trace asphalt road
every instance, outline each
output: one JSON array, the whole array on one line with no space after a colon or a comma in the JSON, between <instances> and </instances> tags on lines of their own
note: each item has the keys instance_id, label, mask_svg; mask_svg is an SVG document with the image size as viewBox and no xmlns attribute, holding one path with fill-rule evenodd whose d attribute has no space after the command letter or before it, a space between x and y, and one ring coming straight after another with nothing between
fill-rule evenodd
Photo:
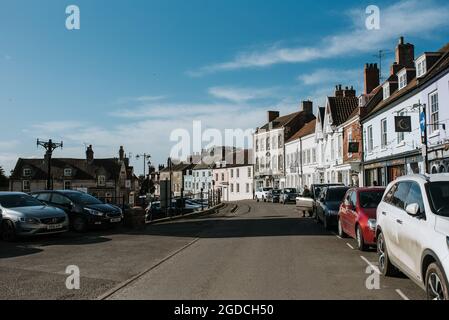
<instances>
[{"instance_id":1,"label":"asphalt road","mask_svg":"<svg viewBox=\"0 0 449 320\"><path fill-rule=\"evenodd\" d=\"M214 300L227 299L394 299L425 299L425 294L406 277L388 278L378 277L369 264L376 265L375 251L363 253L353 249L356 245L354 240L340 239L334 234L327 232L310 218L301 218L295 211L294 206L248 202L239 203L237 212L232 213L229 206L216 215L182 220L149 226L145 230L125 233L121 230L91 233L86 237L70 234L64 236L30 240L15 244L0 243L0 299L97 299L210 299ZM71 291L65 288L65 267L72 264L81 267L81 290ZM379 289L367 290L366 283L369 276L375 281L379 278Z\"/></svg>"}]
</instances>

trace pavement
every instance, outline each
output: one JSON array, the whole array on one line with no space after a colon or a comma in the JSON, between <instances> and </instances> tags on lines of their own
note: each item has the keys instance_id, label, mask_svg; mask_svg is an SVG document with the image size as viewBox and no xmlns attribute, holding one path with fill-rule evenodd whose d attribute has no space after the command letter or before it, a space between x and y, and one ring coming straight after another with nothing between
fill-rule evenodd
<instances>
[{"instance_id":1,"label":"pavement","mask_svg":"<svg viewBox=\"0 0 449 320\"><path fill-rule=\"evenodd\" d=\"M0 299L80 299L197 300L201 299L222 300L258 299L263 300L296 299L379 300L425 300L425 293L405 276L394 278L384 278L376 273L376 252L357 252L355 240L338 238L336 234L326 231L312 219L300 217L293 206L246 201L237 203L237 210L233 213L234 204L228 205L216 214L151 225L143 230L131 232L119 229L115 230L89 233L85 236L70 233L65 235L28 240L13 244L0 242ZM81 289L72 291L65 288L65 268L69 265L78 265L81 273ZM366 283L375 284L379 281L378 289L368 290Z\"/></svg>"}]
</instances>

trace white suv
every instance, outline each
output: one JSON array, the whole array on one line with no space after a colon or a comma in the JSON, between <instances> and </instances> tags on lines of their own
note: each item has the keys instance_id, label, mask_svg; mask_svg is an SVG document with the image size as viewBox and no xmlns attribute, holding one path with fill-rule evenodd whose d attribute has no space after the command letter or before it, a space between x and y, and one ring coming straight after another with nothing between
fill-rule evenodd
<instances>
[{"instance_id":1,"label":"white suv","mask_svg":"<svg viewBox=\"0 0 449 320\"><path fill-rule=\"evenodd\" d=\"M272 188L267 187L265 188L260 188L256 190L255 195L257 202L262 201L266 202L267 200L268 194L274 189Z\"/></svg>"},{"instance_id":2,"label":"white suv","mask_svg":"<svg viewBox=\"0 0 449 320\"><path fill-rule=\"evenodd\" d=\"M403 272L427 292L428 299L435 300L449 300L448 282L449 268L449 174L440 174L436 175L418 175L406 176L399 178L388 186L383 199L377 209L377 246L380 271L386 276L390 276L399 270Z\"/></svg>"}]
</instances>

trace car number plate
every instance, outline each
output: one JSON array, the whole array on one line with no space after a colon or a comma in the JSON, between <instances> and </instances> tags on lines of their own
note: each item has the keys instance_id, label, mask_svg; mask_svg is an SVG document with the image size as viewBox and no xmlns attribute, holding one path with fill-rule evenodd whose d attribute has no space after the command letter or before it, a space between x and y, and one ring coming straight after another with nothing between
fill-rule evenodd
<instances>
[{"instance_id":1,"label":"car number plate","mask_svg":"<svg viewBox=\"0 0 449 320\"><path fill-rule=\"evenodd\" d=\"M109 221L112 223L116 223L121 221L121 218L113 218Z\"/></svg>"},{"instance_id":2,"label":"car number plate","mask_svg":"<svg viewBox=\"0 0 449 320\"><path fill-rule=\"evenodd\" d=\"M64 226L61 224L57 224L53 225L49 225L47 226L47 230L53 230L60 229Z\"/></svg>"}]
</instances>

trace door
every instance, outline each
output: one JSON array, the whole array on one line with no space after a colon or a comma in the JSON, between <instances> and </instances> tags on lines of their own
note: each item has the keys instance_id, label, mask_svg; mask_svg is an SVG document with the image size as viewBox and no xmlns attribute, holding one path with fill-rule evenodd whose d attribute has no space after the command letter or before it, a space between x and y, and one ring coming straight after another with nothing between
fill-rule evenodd
<instances>
[{"instance_id":1,"label":"door","mask_svg":"<svg viewBox=\"0 0 449 320\"><path fill-rule=\"evenodd\" d=\"M416 277L418 280L422 280L420 275L421 263L421 255L423 251L423 244L425 241L424 237L426 225L426 220L409 215L404 211L403 217L400 219L402 223L398 227L399 246L402 248L402 255L401 259L409 273ZM420 213L425 213L425 210L423 198L423 190L419 184L412 181L406 202L406 206L413 204L418 204L420 208Z\"/></svg>"},{"instance_id":2,"label":"door","mask_svg":"<svg viewBox=\"0 0 449 320\"><path fill-rule=\"evenodd\" d=\"M353 192L354 191L348 191L348 192L341 206L339 214L339 217L342 228L345 233L348 234L348 228L349 230L348 223L348 210L350 206L350 199Z\"/></svg>"},{"instance_id":3,"label":"door","mask_svg":"<svg viewBox=\"0 0 449 320\"><path fill-rule=\"evenodd\" d=\"M68 214L71 213L71 207L72 201L68 198L63 195L57 193L53 193L51 199L51 205L59 208L63 210Z\"/></svg>"},{"instance_id":4,"label":"door","mask_svg":"<svg viewBox=\"0 0 449 320\"><path fill-rule=\"evenodd\" d=\"M351 193L351 195L349 203L350 204L347 211L347 217L348 235L355 238L356 237L355 228L356 224L358 220L357 208L358 202L358 196L356 191L355 191Z\"/></svg>"},{"instance_id":5,"label":"door","mask_svg":"<svg viewBox=\"0 0 449 320\"><path fill-rule=\"evenodd\" d=\"M391 204L388 206L387 210L382 213L387 216L386 223L383 224L383 227L387 226L387 233L384 232L389 256L402 266L404 259L404 248L400 245L399 234L402 230L404 221L407 215L405 210L407 198L409 194L411 183L409 182L399 182L393 195L391 200Z\"/></svg>"}]
</instances>

